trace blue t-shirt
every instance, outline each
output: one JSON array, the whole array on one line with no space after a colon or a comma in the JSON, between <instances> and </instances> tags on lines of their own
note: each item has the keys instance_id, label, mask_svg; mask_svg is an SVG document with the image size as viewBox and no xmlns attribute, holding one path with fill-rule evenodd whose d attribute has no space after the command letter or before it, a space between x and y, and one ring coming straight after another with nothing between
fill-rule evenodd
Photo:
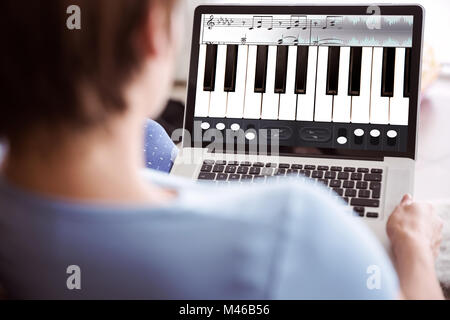
<instances>
[{"instance_id":1,"label":"blue t-shirt","mask_svg":"<svg viewBox=\"0 0 450 320\"><path fill-rule=\"evenodd\" d=\"M146 168L168 173L169 173L173 165L178 152L178 150L162 126L156 122L150 119L145 123L144 142L144 150Z\"/></svg>"},{"instance_id":2,"label":"blue t-shirt","mask_svg":"<svg viewBox=\"0 0 450 320\"><path fill-rule=\"evenodd\" d=\"M142 174L150 181L178 192L176 200L161 206L109 206L77 203L66 200L45 198L19 189L0 178L0 280L11 298L104 299L381 299L395 299L398 293L398 282L393 268L384 251L364 225L345 211L325 190L312 184L287 181L278 184L222 186L196 183L147 170ZM70 284L79 284L81 289L69 290ZM71 269L67 273L68 266L78 266L80 273Z\"/></svg>"}]
</instances>

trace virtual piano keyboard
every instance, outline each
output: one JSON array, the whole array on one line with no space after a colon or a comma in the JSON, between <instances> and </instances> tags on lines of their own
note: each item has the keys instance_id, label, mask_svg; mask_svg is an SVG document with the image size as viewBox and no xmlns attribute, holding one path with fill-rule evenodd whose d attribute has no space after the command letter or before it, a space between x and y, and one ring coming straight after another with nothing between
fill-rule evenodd
<instances>
[{"instance_id":1,"label":"virtual piano keyboard","mask_svg":"<svg viewBox=\"0 0 450 320\"><path fill-rule=\"evenodd\" d=\"M297 145L330 148L355 148L373 150L404 151L407 143L410 97L411 48L397 44L389 37L388 46L374 40L374 45L364 45L332 37L332 41L309 40L309 44L300 43L299 37L290 37L291 41L285 41L286 37L282 35L272 42L260 35L257 41L250 43L244 38L238 43L224 41L200 43L199 52L195 112L195 120L198 120L203 130L213 129L220 130L258 129L279 130L279 138ZM336 27L336 21L329 26L329 17L325 17L324 27L318 30L339 34L345 27L341 19L340 27ZM311 27L310 36L314 28L313 18L305 18L303 25ZM266 28L265 35L273 31L273 17L271 28ZM300 27L296 22L300 33L308 31ZM210 33L212 28L210 24L205 26ZM264 27L259 19L259 29ZM255 17L249 20L254 25Z\"/></svg>"}]
</instances>

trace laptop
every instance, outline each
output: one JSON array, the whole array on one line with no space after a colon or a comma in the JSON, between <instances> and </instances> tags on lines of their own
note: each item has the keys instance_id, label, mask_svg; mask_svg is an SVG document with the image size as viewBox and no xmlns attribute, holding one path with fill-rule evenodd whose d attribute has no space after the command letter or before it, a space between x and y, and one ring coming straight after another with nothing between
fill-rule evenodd
<instances>
[{"instance_id":1,"label":"laptop","mask_svg":"<svg viewBox=\"0 0 450 320\"><path fill-rule=\"evenodd\" d=\"M413 194L415 164L417 151L418 107L419 103L424 9L419 5L297 6L257 6L212 5L197 7L195 12L186 109L182 136L183 146L170 174L220 184L266 183L274 179L281 183L289 177L311 180L328 188L330 194L345 201L349 211L368 225L387 249L390 245L386 233L386 222L404 194Z\"/></svg>"}]
</instances>

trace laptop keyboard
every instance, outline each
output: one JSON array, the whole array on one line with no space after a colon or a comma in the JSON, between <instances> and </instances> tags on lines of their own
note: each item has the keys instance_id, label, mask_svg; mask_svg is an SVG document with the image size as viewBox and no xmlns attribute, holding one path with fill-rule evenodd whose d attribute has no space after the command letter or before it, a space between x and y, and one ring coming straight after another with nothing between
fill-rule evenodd
<instances>
[{"instance_id":1,"label":"laptop keyboard","mask_svg":"<svg viewBox=\"0 0 450 320\"><path fill-rule=\"evenodd\" d=\"M280 164L256 162L255 163L247 162L205 160L201 168L198 180L205 181L216 181L220 183L237 182L264 182L272 177L294 177L296 176L309 178L330 188L335 195L340 197L351 206L357 216L375 219L379 217L381 193L383 180L383 169L373 168L367 168L328 166L324 166L297 164Z\"/></svg>"}]
</instances>

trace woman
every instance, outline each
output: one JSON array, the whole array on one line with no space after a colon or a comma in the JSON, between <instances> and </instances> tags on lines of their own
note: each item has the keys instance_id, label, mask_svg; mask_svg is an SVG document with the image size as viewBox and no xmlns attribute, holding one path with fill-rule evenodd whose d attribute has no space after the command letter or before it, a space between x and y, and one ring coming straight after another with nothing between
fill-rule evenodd
<instances>
[{"instance_id":1,"label":"woman","mask_svg":"<svg viewBox=\"0 0 450 320\"><path fill-rule=\"evenodd\" d=\"M154 118L159 114L170 89L177 43L177 5L175 0L81 0L77 2L81 9L81 30L68 30L65 26L69 1L20 1L8 0L3 2L3 20L12 31L5 36L7 45L2 54L2 100L0 123L0 136L8 142L9 148L2 166L0 186L0 280L11 298L52 298L67 299L88 298L287 299L371 299L420 298L441 299L442 295L434 271L434 260L439 248L441 223L429 206L416 204L406 195L387 225L399 278L382 249L364 227L341 211L322 189L293 182L277 185L234 187L225 190L199 185L141 169L145 165L142 156L143 126L147 117Z\"/></svg>"}]
</instances>

